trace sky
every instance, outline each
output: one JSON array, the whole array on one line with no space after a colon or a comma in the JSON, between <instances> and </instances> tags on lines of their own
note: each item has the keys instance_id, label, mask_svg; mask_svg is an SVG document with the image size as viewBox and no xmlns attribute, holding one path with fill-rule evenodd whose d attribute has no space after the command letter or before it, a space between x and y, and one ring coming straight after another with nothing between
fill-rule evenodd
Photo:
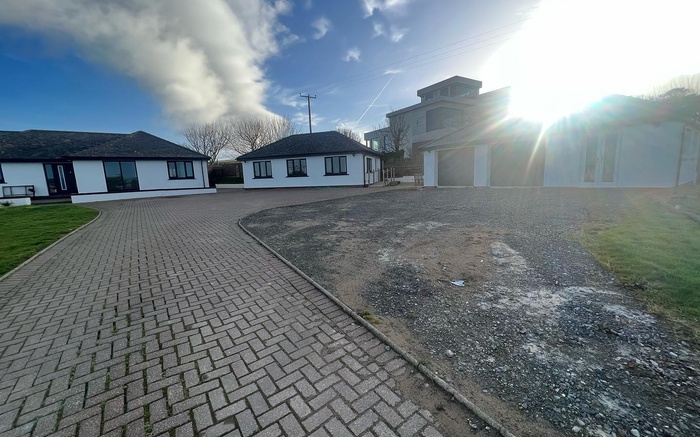
<instances>
[{"instance_id":1,"label":"sky","mask_svg":"<svg viewBox=\"0 0 700 437\"><path fill-rule=\"evenodd\" d=\"M187 125L230 118L279 114L293 119L302 131L308 131L307 101L300 94L316 96L311 102L314 132L347 126L360 134L382 124L386 113L418 102L416 90L457 74L484 82L482 92L512 85L514 114L541 119L555 118L611 93L641 95L677 76L700 73L700 58L696 51L695 18L700 12L700 2L689 0L200 0L22 0L0 0L0 130L46 129L121 132L143 130L176 142L184 141L180 131Z\"/></svg>"}]
</instances>

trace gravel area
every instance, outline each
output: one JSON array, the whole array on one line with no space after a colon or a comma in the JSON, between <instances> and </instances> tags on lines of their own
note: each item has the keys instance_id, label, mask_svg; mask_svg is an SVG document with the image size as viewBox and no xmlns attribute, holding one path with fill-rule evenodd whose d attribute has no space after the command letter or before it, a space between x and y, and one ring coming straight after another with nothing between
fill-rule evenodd
<instances>
[{"instance_id":1,"label":"gravel area","mask_svg":"<svg viewBox=\"0 0 700 437\"><path fill-rule=\"evenodd\" d=\"M651 314L590 257L575 238L583 226L617 222L627 203L640 191L564 189L445 189L396 191L264 211L245 218L244 225L376 325L518 435L663 436L700 436L700 359L696 348L675 337L666 324Z\"/></svg>"}]
</instances>

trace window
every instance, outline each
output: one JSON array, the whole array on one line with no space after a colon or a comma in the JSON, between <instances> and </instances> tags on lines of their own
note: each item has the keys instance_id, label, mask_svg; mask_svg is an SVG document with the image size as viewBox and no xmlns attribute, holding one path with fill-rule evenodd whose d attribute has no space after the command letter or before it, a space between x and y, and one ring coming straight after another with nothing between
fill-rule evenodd
<instances>
[{"instance_id":1,"label":"window","mask_svg":"<svg viewBox=\"0 0 700 437\"><path fill-rule=\"evenodd\" d=\"M473 89L465 85L457 84L450 86L450 95L453 97L471 96Z\"/></svg>"},{"instance_id":2,"label":"window","mask_svg":"<svg viewBox=\"0 0 700 437\"><path fill-rule=\"evenodd\" d=\"M334 157L325 157L325 175L347 175L347 165L346 156L338 156Z\"/></svg>"},{"instance_id":3,"label":"window","mask_svg":"<svg viewBox=\"0 0 700 437\"><path fill-rule=\"evenodd\" d=\"M370 157L366 158L366 172L369 173L373 172L373 162L372 158L368 158Z\"/></svg>"},{"instance_id":4,"label":"window","mask_svg":"<svg viewBox=\"0 0 700 437\"><path fill-rule=\"evenodd\" d=\"M272 172L271 161L262 161L258 162L253 162L254 177L255 179L262 178L272 178Z\"/></svg>"},{"instance_id":5,"label":"window","mask_svg":"<svg viewBox=\"0 0 700 437\"><path fill-rule=\"evenodd\" d=\"M450 127L458 127L463 124L462 120L464 120L464 114L462 110L447 108L437 108L426 111L426 132L429 132Z\"/></svg>"},{"instance_id":6,"label":"window","mask_svg":"<svg viewBox=\"0 0 700 437\"><path fill-rule=\"evenodd\" d=\"M288 177L302 177L307 176L307 172L306 159L288 159L287 162L287 169Z\"/></svg>"},{"instance_id":7,"label":"window","mask_svg":"<svg viewBox=\"0 0 700 437\"><path fill-rule=\"evenodd\" d=\"M0 164L0 183L5 183L4 176L2 171L2 167Z\"/></svg>"},{"instance_id":8,"label":"window","mask_svg":"<svg viewBox=\"0 0 700 437\"><path fill-rule=\"evenodd\" d=\"M191 161L168 161L168 169L169 179L194 179L193 162Z\"/></svg>"},{"instance_id":9,"label":"window","mask_svg":"<svg viewBox=\"0 0 700 437\"><path fill-rule=\"evenodd\" d=\"M449 87L444 87L440 89L440 96L449 96Z\"/></svg>"},{"instance_id":10,"label":"window","mask_svg":"<svg viewBox=\"0 0 700 437\"><path fill-rule=\"evenodd\" d=\"M105 161L104 166L107 188L108 192L135 191L139 191L139 186L135 163L134 161Z\"/></svg>"}]
</instances>

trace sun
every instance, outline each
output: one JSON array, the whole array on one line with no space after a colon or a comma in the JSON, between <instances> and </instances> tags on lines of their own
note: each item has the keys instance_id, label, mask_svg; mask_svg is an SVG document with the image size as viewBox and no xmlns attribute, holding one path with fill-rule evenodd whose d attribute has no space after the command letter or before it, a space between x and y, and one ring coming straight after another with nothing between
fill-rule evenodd
<instances>
[{"instance_id":1,"label":"sun","mask_svg":"<svg viewBox=\"0 0 700 437\"><path fill-rule=\"evenodd\" d=\"M512 86L511 114L548 123L567 115L609 94L641 95L650 92L653 87L667 81L672 77L700 72L700 59L694 46L697 36L693 35L700 8L700 3L684 0L542 0L515 39L504 46L490 59L482 72L485 84L492 82Z\"/></svg>"}]
</instances>

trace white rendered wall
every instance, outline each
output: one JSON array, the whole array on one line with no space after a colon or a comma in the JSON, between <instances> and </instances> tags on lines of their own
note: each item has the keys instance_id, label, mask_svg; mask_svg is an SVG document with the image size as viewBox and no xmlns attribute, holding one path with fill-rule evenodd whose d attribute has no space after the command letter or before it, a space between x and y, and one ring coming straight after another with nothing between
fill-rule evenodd
<instances>
[{"instance_id":1,"label":"white rendered wall","mask_svg":"<svg viewBox=\"0 0 700 437\"><path fill-rule=\"evenodd\" d=\"M437 187L437 151L426 151L423 153L424 163L424 186L428 186Z\"/></svg>"},{"instance_id":2,"label":"white rendered wall","mask_svg":"<svg viewBox=\"0 0 700 437\"><path fill-rule=\"evenodd\" d=\"M203 179L203 169L200 161L193 160L194 179L169 179L167 161L137 160L136 165L140 190L176 189L193 188L203 188L207 186L206 178ZM177 161L190 161L182 159Z\"/></svg>"},{"instance_id":3,"label":"white rendered wall","mask_svg":"<svg viewBox=\"0 0 700 437\"><path fill-rule=\"evenodd\" d=\"M356 153L354 157L352 154L314 156L300 157L295 159L305 158L307 165L307 177L287 177L287 158L281 159L265 159L243 162L244 184L245 189L256 188L305 187L324 186L356 186L363 185L365 180L364 169L365 157L374 157L374 155L367 155ZM325 157L346 156L348 175L325 176ZM254 179L253 162L271 161L272 167L272 178ZM375 165L379 164L377 159Z\"/></svg>"},{"instance_id":4,"label":"white rendered wall","mask_svg":"<svg viewBox=\"0 0 700 437\"><path fill-rule=\"evenodd\" d=\"M0 163L4 177L5 184L0 184L0 197L2 197L2 186L33 185L35 189L35 196L49 196L44 170L42 163L5 163Z\"/></svg>"},{"instance_id":5,"label":"white rendered wall","mask_svg":"<svg viewBox=\"0 0 700 437\"><path fill-rule=\"evenodd\" d=\"M474 186L489 186L489 170L490 166L489 159L489 145L479 145L475 147L474 156Z\"/></svg>"},{"instance_id":6,"label":"white rendered wall","mask_svg":"<svg viewBox=\"0 0 700 437\"><path fill-rule=\"evenodd\" d=\"M646 124L626 127L617 130L621 135L617 160L615 182L608 185L613 187L666 188L675 186L682 129L682 124L677 122L668 122L659 124ZM585 149L582 135L552 134L548 139L545 162L544 186L559 187L572 187L589 186L583 183L583 171L585 156Z\"/></svg>"},{"instance_id":7,"label":"white rendered wall","mask_svg":"<svg viewBox=\"0 0 700 437\"><path fill-rule=\"evenodd\" d=\"M668 122L656 125L648 124L628 127L623 130L619 158L617 186L622 187L675 187L683 124L676 122Z\"/></svg>"},{"instance_id":8,"label":"white rendered wall","mask_svg":"<svg viewBox=\"0 0 700 437\"><path fill-rule=\"evenodd\" d=\"M560 135L553 135L547 139L546 146L544 180L543 185L553 187L577 187L582 185L582 162L583 156L582 143L578 136Z\"/></svg>"},{"instance_id":9,"label":"white rendered wall","mask_svg":"<svg viewBox=\"0 0 700 437\"><path fill-rule=\"evenodd\" d=\"M214 194L217 192L216 188L202 188L198 189L169 190L153 191L140 191L116 193L86 194L80 194L71 196L72 203L84 203L105 201L122 200L161 197L167 197L202 194Z\"/></svg>"},{"instance_id":10,"label":"white rendered wall","mask_svg":"<svg viewBox=\"0 0 700 437\"><path fill-rule=\"evenodd\" d=\"M102 161L74 161L73 166L78 189L78 193L82 194L87 193L103 193L107 191L106 181L103 163Z\"/></svg>"}]
</instances>

